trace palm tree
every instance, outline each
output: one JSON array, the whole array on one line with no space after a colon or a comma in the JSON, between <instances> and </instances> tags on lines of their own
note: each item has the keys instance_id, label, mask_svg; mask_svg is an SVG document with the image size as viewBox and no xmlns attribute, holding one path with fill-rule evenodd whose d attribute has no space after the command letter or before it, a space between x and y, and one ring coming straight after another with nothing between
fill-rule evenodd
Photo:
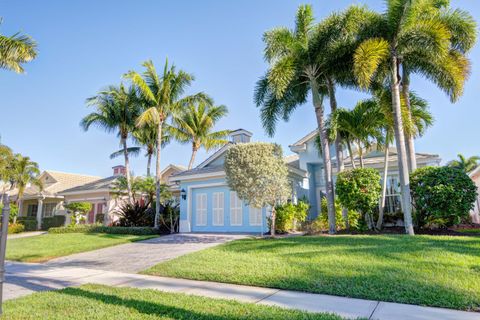
<instances>
[{"instance_id":1,"label":"palm tree","mask_svg":"<svg viewBox=\"0 0 480 320\"><path fill-rule=\"evenodd\" d=\"M315 35L314 20L311 6L303 5L298 8L296 16L294 30L283 27L273 29L265 33L263 39L265 43L264 55L270 66L266 74L257 83L255 91L255 101L258 107L261 107L261 116L264 127L269 135L273 135L278 118L288 119L291 113L299 106L307 102L308 93L312 95L313 103L321 144L324 172L329 224L329 233L334 234L336 230L332 171L330 151L324 114L323 99L327 93L325 89L325 79L322 75L321 66L314 55L315 45Z\"/></svg>"},{"instance_id":2,"label":"palm tree","mask_svg":"<svg viewBox=\"0 0 480 320\"><path fill-rule=\"evenodd\" d=\"M465 81L467 80L470 73L470 62L466 55L473 47L476 41L476 24L473 18L468 12L458 9L453 10L448 7L448 2L439 2L435 5L430 5L429 10L424 10L424 14L430 19L435 19L446 27L451 35L450 40L450 47L447 55L438 57L434 55L432 56L429 51L422 53L419 58L418 54L412 55L408 54L404 56L402 63L402 80L401 84L402 96L405 101L408 111L410 107L409 93L410 89L410 75L414 73L420 74L433 81L442 90L449 96L452 103L456 102L462 94ZM406 147L408 155L409 165L410 172L417 168L415 153L414 136L407 134L406 135L407 142ZM406 112L407 120L411 116L410 112Z\"/></svg>"},{"instance_id":3,"label":"palm tree","mask_svg":"<svg viewBox=\"0 0 480 320\"><path fill-rule=\"evenodd\" d=\"M430 17L425 11L427 7L424 1L400 0L387 0L387 9L383 16L383 21L376 28L374 37L363 41L355 51L354 60L354 73L361 88L369 88L374 77L383 74L388 75L392 96L392 107L394 118L394 130L398 156L400 181L402 193L405 228L408 234L414 235L412 219L412 209L409 178L409 171L401 106L400 84L402 63L408 55L410 60L419 59L423 56L435 61L439 61L445 58L449 52L451 35L447 27L438 20Z\"/></svg>"},{"instance_id":4,"label":"palm tree","mask_svg":"<svg viewBox=\"0 0 480 320\"><path fill-rule=\"evenodd\" d=\"M11 70L17 73L23 73L24 71L22 64L26 63L36 58L37 54L37 44L29 35L23 35L19 33L16 33L11 36L0 35L0 68L2 69ZM0 26L2 22L0 17Z\"/></svg>"},{"instance_id":5,"label":"palm tree","mask_svg":"<svg viewBox=\"0 0 480 320\"><path fill-rule=\"evenodd\" d=\"M467 158L463 155L462 154L458 154L458 160L454 160L450 161L447 165L450 167L459 169L468 174L469 173L475 169L476 169L479 164L480 160L480 156L472 156Z\"/></svg>"},{"instance_id":6,"label":"palm tree","mask_svg":"<svg viewBox=\"0 0 480 320\"><path fill-rule=\"evenodd\" d=\"M208 97L202 93L189 96L183 96L186 89L194 79L193 75L187 73L182 70L177 71L175 65L170 65L166 59L162 75L158 74L152 61L147 61L142 64L145 69L142 75L132 70L125 75L125 78L130 79L132 83L136 86L141 95L143 100L148 104L148 109L141 115L137 121L137 126L142 127L146 125L154 125L157 127L156 160L156 207L154 227L158 229L158 223L160 212L161 170L161 147L163 139L163 133L164 127L168 119L174 114L180 113L184 106L193 101L209 101Z\"/></svg>"},{"instance_id":7,"label":"palm tree","mask_svg":"<svg viewBox=\"0 0 480 320\"><path fill-rule=\"evenodd\" d=\"M11 171L9 176L12 188L18 188L17 203L20 203L25 191L26 187L30 184L37 186L41 191L43 188L43 184L39 178L40 174L40 170L38 164L30 159L28 156L23 156L20 154L15 154L12 160L13 160L9 168Z\"/></svg>"},{"instance_id":8,"label":"palm tree","mask_svg":"<svg viewBox=\"0 0 480 320\"><path fill-rule=\"evenodd\" d=\"M370 148L374 140L382 140L381 123L382 119L372 106L372 102L368 100L358 102L354 109L350 110L342 108L337 109L331 116L330 124L331 126L331 137L337 139L340 135L341 140L345 142L349 151L352 167L355 168L354 154L351 146L352 142L356 144L360 161L360 167L364 169L364 161L363 156L364 148Z\"/></svg>"},{"instance_id":9,"label":"palm tree","mask_svg":"<svg viewBox=\"0 0 480 320\"><path fill-rule=\"evenodd\" d=\"M106 89L101 91L96 95L87 99L87 105L96 107L96 111L89 114L82 119L80 125L86 132L93 124L109 132L117 132L122 146L125 164L128 195L129 202L133 204L133 196L130 175L129 156L127 142L130 135L134 130L136 121L139 116L141 111L136 91L133 86L126 88L122 83L119 87L115 86L110 86ZM112 157L116 156L115 152Z\"/></svg>"},{"instance_id":10,"label":"palm tree","mask_svg":"<svg viewBox=\"0 0 480 320\"><path fill-rule=\"evenodd\" d=\"M203 102L190 104L182 114L174 119L174 127L172 127L172 133L175 138L182 143L191 143L192 147L192 152L188 167L189 171L192 168L197 151L202 147L207 151L222 146L229 141L225 139L230 135L230 130L224 130L212 132L212 130L217 121L224 117L228 112L227 108L221 104L220 106L208 105Z\"/></svg>"},{"instance_id":11,"label":"palm tree","mask_svg":"<svg viewBox=\"0 0 480 320\"><path fill-rule=\"evenodd\" d=\"M145 124L145 125L141 127L137 127L133 133L134 141L141 146L145 148L147 160L147 177L151 177L151 161L156 151L157 135L157 126L149 124ZM162 135L162 149L171 141L171 136L169 132L169 126L163 125L165 126L164 131ZM139 148L136 149L139 151Z\"/></svg>"},{"instance_id":12,"label":"palm tree","mask_svg":"<svg viewBox=\"0 0 480 320\"><path fill-rule=\"evenodd\" d=\"M379 144L379 147L384 150L384 163L382 185L382 194L379 206L379 218L377 222L377 229L381 230L383 223L383 219L385 208L388 170L388 165L390 146L393 142L394 130L394 122L391 103L391 93L388 87L375 92L375 96L370 100L372 108L377 112L382 119L381 126L384 133L383 143ZM402 115L411 114L406 118L408 120L403 123L405 132L415 138L422 136L428 127L433 124L433 117L428 110L428 105L427 101L419 97L413 92L409 92L410 107L408 107L405 99L402 99Z\"/></svg>"}]
</instances>

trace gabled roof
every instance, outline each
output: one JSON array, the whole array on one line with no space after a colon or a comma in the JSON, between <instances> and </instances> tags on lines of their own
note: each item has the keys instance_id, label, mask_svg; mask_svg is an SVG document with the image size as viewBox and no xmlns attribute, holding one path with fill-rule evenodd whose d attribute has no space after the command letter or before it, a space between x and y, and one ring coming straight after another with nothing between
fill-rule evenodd
<instances>
[{"instance_id":1,"label":"gabled roof","mask_svg":"<svg viewBox=\"0 0 480 320\"><path fill-rule=\"evenodd\" d=\"M209 157L197 166L197 168L201 168L205 167L212 162L217 159L222 155L224 154L224 153L228 148L229 147L234 144L233 142L229 142L215 152Z\"/></svg>"},{"instance_id":2,"label":"gabled roof","mask_svg":"<svg viewBox=\"0 0 480 320\"><path fill-rule=\"evenodd\" d=\"M163 176L165 172L166 172L170 169L172 169L180 172L183 171L187 170L187 167L183 166L184 165L173 164L169 164L168 166L164 168L161 172L161 176Z\"/></svg>"},{"instance_id":3,"label":"gabled roof","mask_svg":"<svg viewBox=\"0 0 480 320\"><path fill-rule=\"evenodd\" d=\"M306 135L296 142L289 146L292 147L296 147L301 146L317 136L318 132L317 128Z\"/></svg>"},{"instance_id":4,"label":"gabled roof","mask_svg":"<svg viewBox=\"0 0 480 320\"><path fill-rule=\"evenodd\" d=\"M76 174L60 172L56 171L46 170L41 174L39 178L44 184L43 190L33 185L26 188L24 194L25 197L31 196L35 196L40 194L45 195L51 195L53 196L62 191L89 183L101 179L101 177L80 174Z\"/></svg>"},{"instance_id":5,"label":"gabled roof","mask_svg":"<svg viewBox=\"0 0 480 320\"><path fill-rule=\"evenodd\" d=\"M121 176L112 176L105 178L101 179L85 184L68 189L64 190L58 193L61 195L63 195L72 193L92 191L92 192L97 191L109 191L113 186L114 182Z\"/></svg>"}]
</instances>

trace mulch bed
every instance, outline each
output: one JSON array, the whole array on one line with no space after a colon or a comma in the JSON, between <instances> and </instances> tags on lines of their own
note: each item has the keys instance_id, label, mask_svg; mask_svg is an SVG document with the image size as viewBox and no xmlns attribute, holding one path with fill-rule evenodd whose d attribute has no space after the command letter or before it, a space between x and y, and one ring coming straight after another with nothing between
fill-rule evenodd
<instances>
[{"instance_id":1,"label":"mulch bed","mask_svg":"<svg viewBox=\"0 0 480 320\"><path fill-rule=\"evenodd\" d=\"M480 236L480 225L462 225L455 228L443 229L415 229L415 234L424 235L434 235L457 236ZM362 235L368 234L368 235L391 234L405 234L405 227L389 227L385 228L378 232L374 231L367 231L363 232L342 230L337 232L337 234L354 235ZM479 230L479 233L475 233L461 232L461 231L466 229L470 229Z\"/></svg>"}]
</instances>

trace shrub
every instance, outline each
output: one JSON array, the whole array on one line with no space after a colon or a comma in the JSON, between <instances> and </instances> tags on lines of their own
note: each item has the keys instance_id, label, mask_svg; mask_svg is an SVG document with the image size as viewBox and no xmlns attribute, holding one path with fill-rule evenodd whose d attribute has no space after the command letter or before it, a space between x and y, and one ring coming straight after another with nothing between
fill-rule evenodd
<instances>
[{"instance_id":1,"label":"shrub","mask_svg":"<svg viewBox=\"0 0 480 320\"><path fill-rule=\"evenodd\" d=\"M37 230L37 224L36 217L27 217L21 216L23 217L17 217L17 223L24 225L25 231L33 231Z\"/></svg>"},{"instance_id":2,"label":"shrub","mask_svg":"<svg viewBox=\"0 0 480 320\"><path fill-rule=\"evenodd\" d=\"M15 203L11 203L9 204L10 208L9 223L13 223L18 215L18 207ZM3 203L1 203L0 206L0 214L2 211L3 207Z\"/></svg>"},{"instance_id":3,"label":"shrub","mask_svg":"<svg viewBox=\"0 0 480 320\"><path fill-rule=\"evenodd\" d=\"M328 230L329 229L327 201L324 197L321 202L321 211L319 216L312 223L310 227L310 232L315 233ZM347 227L342 213L342 207L339 201L336 199L335 204L336 213L335 211L336 221L336 230L343 230ZM348 218L349 224L351 229L357 230L360 226L359 222L360 214L357 212L352 210L348 210Z\"/></svg>"},{"instance_id":4,"label":"shrub","mask_svg":"<svg viewBox=\"0 0 480 320\"><path fill-rule=\"evenodd\" d=\"M57 227L64 226L66 218L65 216L61 215L54 215L56 216L48 217L44 217L42 220L42 226L41 224L42 230L47 230L53 227Z\"/></svg>"},{"instance_id":5,"label":"shrub","mask_svg":"<svg viewBox=\"0 0 480 320\"><path fill-rule=\"evenodd\" d=\"M95 223L99 224L103 224L105 220L105 214L103 213L97 213L95 217Z\"/></svg>"},{"instance_id":6,"label":"shrub","mask_svg":"<svg viewBox=\"0 0 480 320\"><path fill-rule=\"evenodd\" d=\"M281 233L285 233L296 228L295 224L300 222L304 222L307 216L309 207L308 203L300 200L297 204L289 203L282 205L276 206L276 213L275 220L276 232Z\"/></svg>"},{"instance_id":7,"label":"shrub","mask_svg":"<svg viewBox=\"0 0 480 320\"><path fill-rule=\"evenodd\" d=\"M72 219L70 224L73 225L81 223L86 221L86 215L90 212L92 208L92 204L88 202L73 202L66 205L65 206L69 213L73 213Z\"/></svg>"},{"instance_id":8,"label":"shrub","mask_svg":"<svg viewBox=\"0 0 480 320\"><path fill-rule=\"evenodd\" d=\"M8 225L8 234L13 234L20 233L25 231L25 228L23 224L17 223L12 223Z\"/></svg>"},{"instance_id":9,"label":"shrub","mask_svg":"<svg viewBox=\"0 0 480 320\"><path fill-rule=\"evenodd\" d=\"M336 185L336 192L342 206L350 210L358 211L365 216L369 228L373 228L373 215L375 210L378 206L379 200L381 193L380 174L375 169L369 168L360 168L342 172L338 175Z\"/></svg>"},{"instance_id":10,"label":"shrub","mask_svg":"<svg viewBox=\"0 0 480 320\"><path fill-rule=\"evenodd\" d=\"M122 204L119 209L114 212L119 216L118 226L127 227L137 227L154 226L154 211L145 204L140 204L138 201L133 204L129 203Z\"/></svg>"},{"instance_id":11,"label":"shrub","mask_svg":"<svg viewBox=\"0 0 480 320\"><path fill-rule=\"evenodd\" d=\"M411 190L416 210L415 218L416 222L419 227L447 227L459 224L465 219L469 218L469 211L473 208L475 200L477 196L476 187L472 180L462 171L454 168L446 167L425 167L416 170L411 176Z\"/></svg>"},{"instance_id":12,"label":"shrub","mask_svg":"<svg viewBox=\"0 0 480 320\"><path fill-rule=\"evenodd\" d=\"M110 227L97 224L93 224L89 225L79 225L63 227L54 228L50 228L47 232L55 234L70 233L95 233L118 234L144 235L151 235L158 234L158 230L157 230L152 227Z\"/></svg>"}]
</instances>

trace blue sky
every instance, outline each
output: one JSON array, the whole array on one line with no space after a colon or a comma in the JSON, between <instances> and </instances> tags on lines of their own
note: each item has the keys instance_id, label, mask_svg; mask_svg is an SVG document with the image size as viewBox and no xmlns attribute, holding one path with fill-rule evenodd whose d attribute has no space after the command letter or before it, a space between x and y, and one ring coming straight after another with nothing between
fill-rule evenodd
<instances>
[{"instance_id":1,"label":"blue sky","mask_svg":"<svg viewBox=\"0 0 480 320\"><path fill-rule=\"evenodd\" d=\"M111 174L111 167L122 160L109 160L109 154L119 148L117 137L94 128L84 133L79 126L80 119L90 111L85 105L85 99L106 85L119 83L123 74L130 69L141 70L140 65L145 59L152 59L159 68L167 57L179 67L194 74L197 78L189 92L206 91L219 104L226 104L230 114L217 125L218 129L244 128L253 132L256 141L274 141L282 144L285 153L290 153L287 146L315 128L316 123L311 105L301 106L288 123L279 124L275 138L266 137L261 125L258 112L252 99L255 82L267 69L262 55L263 45L261 39L263 32L275 26L292 26L296 7L304 1L253 0L231 1L220 0L190 1L123 1L115 0L93 1L28 1L0 0L0 16L4 18L0 33L8 35L20 30L31 35L39 43L39 57L26 66L27 73L22 75L0 70L0 134L3 143L39 162L42 169L46 169L106 176ZM412 78L412 89L428 100L436 120L434 125L417 143L417 151L437 153L447 162L459 152L467 155L480 154L480 114L478 89L480 84L480 49L478 44L471 54L473 72L460 101L452 105L444 94L422 78ZM383 0L356 1L339 0L312 2L317 20L352 4L367 4L371 9L383 10ZM173 143L163 150L162 167L170 163L187 164L190 156L190 146ZM452 0L452 6L466 9L480 22L480 2L472 0ZM365 95L352 91L339 91L338 96L340 106L351 107ZM145 174L146 160L142 155L132 161L135 175ZM197 163L206 157L202 151L197 157Z\"/></svg>"}]
</instances>

